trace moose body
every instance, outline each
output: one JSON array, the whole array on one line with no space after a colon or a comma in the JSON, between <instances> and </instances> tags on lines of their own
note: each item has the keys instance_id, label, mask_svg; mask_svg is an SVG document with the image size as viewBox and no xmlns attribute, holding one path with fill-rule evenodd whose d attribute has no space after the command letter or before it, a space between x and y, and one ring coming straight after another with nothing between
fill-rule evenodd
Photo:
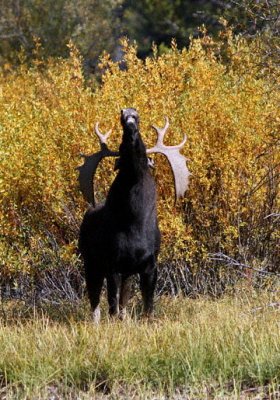
<instances>
[{"instance_id":1,"label":"moose body","mask_svg":"<svg viewBox=\"0 0 280 400\"><path fill-rule=\"evenodd\" d=\"M152 125L158 134L156 146L146 150L139 131L139 118L136 109L130 108L121 111L121 121L123 129L122 142L118 152L111 151L107 146L106 142L110 131L103 135L99 131L97 122L95 129L101 145L101 150L90 156L81 155L86 159L84 165L80 166L79 183L85 200L92 204L85 215L80 229L79 248L84 260L87 288L95 320L98 321L100 316L99 305L100 295L105 277L107 281L107 292L110 315L117 314L121 311L121 316L125 315L125 307L129 298L131 276L135 274L140 274L140 286L144 303L144 312L149 315L153 310L153 300L157 277L157 268L156 263L160 248L160 232L157 220L157 202L156 185L149 168L153 166L153 161L146 155L152 153L162 153L167 157L173 173L175 186L175 194L176 200L184 195L187 188L190 174L186 165L187 160L179 151L185 143L186 139L185 135L181 144L174 146L167 146L163 144L164 136L169 125L168 117L163 130ZM117 176L112 184L105 202L96 205L93 188L93 179L98 163L105 157L118 157L114 168L119 170Z\"/></svg>"},{"instance_id":2,"label":"moose body","mask_svg":"<svg viewBox=\"0 0 280 400\"><path fill-rule=\"evenodd\" d=\"M139 130L139 118L135 109L124 109L121 114L121 121L123 128L123 136L119 151L119 158L117 163L119 171L110 189L105 202L94 207L90 206L81 225L79 245L85 264L85 271L87 287L92 309L99 319L98 305L104 277L107 281L107 292L110 315L117 314L120 306L123 315L125 311L125 307L129 297L130 281L131 275L140 274L140 285L144 303L144 311L149 315L153 309L153 299L157 276L156 262L160 247L160 233L157 220L157 202L156 185L149 168L149 164L145 146L142 140Z\"/></svg>"}]
</instances>

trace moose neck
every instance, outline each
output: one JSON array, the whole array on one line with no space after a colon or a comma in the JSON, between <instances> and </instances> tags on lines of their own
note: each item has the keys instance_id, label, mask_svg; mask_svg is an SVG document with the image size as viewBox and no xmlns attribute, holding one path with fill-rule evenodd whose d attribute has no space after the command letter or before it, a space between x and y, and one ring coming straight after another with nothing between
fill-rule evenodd
<instances>
[{"instance_id":1,"label":"moose neck","mask_svg":"<svg viewBox=\"0 0 280 400\"><path fill-rule=\"evenodd\" d=\"M118 167L119 171L109 191L106 201L106 206L115 212L114 220L118 219L118 223L123 229L127 228L122 226L123 222L123 217L125 214L125 221L137 221L143 226L138 220L139 215L142 215L144 199L148 194L142 190L146 182L152 178L149 169L145 146L138 130L135 135L131 135L131 132L126 132L124 128L123 138L119 150L120 159L119 157ZM150 201L151 205L154 202Z\"/></svg>"},{"instance_id":2,"label":"moose neck","mask_svg":"<svg viewBox=\"0 0 280 400\"><path fill-rule=\"evenodd\" d=\"M140 177L139 176L144 174L148 169L148 164L145 145L142 140L140 133L138 129L132 129L129 127L124 126L124 131L121 145L119 150L120 156L120 173L123 174Z\"/></svg>"}]
</instances>

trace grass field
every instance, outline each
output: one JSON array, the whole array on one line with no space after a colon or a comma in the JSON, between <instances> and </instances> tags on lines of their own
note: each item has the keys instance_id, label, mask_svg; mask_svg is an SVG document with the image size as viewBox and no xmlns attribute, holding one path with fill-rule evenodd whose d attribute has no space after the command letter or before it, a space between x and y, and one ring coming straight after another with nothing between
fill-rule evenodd
<instances>
[{"instance_id":1,"label":"grass field","mask_svg":"<svg viewBox=\"0 0 280 400\"><path fill-rule=\"evenodd\" d=\"M129 315L126 321L109 320L106 314L106 305L103 298L101 324L97 327L91 320L89 306L86 300L75 306L66 304L37 306L28 306L19 301L9 301L1 303L0 336L0 399L182 399L279 399L278 386L280 379L280 312L277 293L240 291L232 295L226 295L217 300L206 298L191 299L162 297L157 299L155 317L151 320L142 319L137 298L132 301Z\"/></svg>"}]
</instances>

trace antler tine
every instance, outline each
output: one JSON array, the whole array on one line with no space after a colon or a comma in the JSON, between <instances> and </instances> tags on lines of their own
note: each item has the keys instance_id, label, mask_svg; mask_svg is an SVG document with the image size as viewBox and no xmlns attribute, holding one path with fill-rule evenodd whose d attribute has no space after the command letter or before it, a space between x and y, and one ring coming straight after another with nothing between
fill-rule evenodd
<instances>
[{"instance_id":1,"label":"antler tine","mask_svg":"<svg viewBox=\"0 0 280 400\"><path fill-rule=\"evenodd\" d=\"M157 134L157 141L156 145L163 145L163 142L164 136L169 126L169 121L167 117L165 115L165 124L164 128L161 129L153 125L150 126L155 130L156 130Z\"/></svg>"},{"instance_id":2,"label":"antler tine","mask_svg":"<svg viewBox=\"0 0 280 400\"><path fill-rule=\"evenodd\" d=\"M183 147L186 142L187 138L186 134L185 133L182 141L179 145L171 146L168 147L172 147L174 149L179 149Z\"/></svg>"},{"instance_id":3,"label":"antler tine","mask_svg":"<svg viewBox=\"0 0 280 400\"><path fill-rule=\"evenodd\" d=\"M160 149L158 148L165 149L179 149L183 147L186 142L187 138L185 133L182 141L180 144L172 146L167 146L163 144L164 137L167 130L169 126L169 121L167 117L165 115L165 120L166 122L164 128L161 129L153 125L150 126L157 132L157 140L156 144L153 148L149 149L147 149L147 154L154 153L152 152L156 152Z\"/></svg>"},{"instance_id":4,"label":"antler tine","mask_svg":"<svg viewBox=\"0 0 280 400\"><path fill-rule=\"evenodd\" d=\"M95 125L95 132L99 139L101 144L106 144L107 139L111 132L111 130L110 130L104 134L101 134L100 130L99 132L99 123L98 121Z\"/></svg>"}]
</instances>

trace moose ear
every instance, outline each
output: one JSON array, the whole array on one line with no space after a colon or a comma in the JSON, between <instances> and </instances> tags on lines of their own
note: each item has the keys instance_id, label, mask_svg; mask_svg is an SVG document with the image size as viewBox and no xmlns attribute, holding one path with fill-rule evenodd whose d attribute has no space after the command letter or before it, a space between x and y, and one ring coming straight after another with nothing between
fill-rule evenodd
<instances>
[{"instance_id":1,"label":"moose ear","mask_svg":"<svg viewBox=\"0 0 280 400\"><path fill-rule=\"evenodd\" d=\"M147 157L148 161L148 167L149 167L154 170L155 170L155 166L154 161L151 157Z\"/></svg>"}]
</instances>

